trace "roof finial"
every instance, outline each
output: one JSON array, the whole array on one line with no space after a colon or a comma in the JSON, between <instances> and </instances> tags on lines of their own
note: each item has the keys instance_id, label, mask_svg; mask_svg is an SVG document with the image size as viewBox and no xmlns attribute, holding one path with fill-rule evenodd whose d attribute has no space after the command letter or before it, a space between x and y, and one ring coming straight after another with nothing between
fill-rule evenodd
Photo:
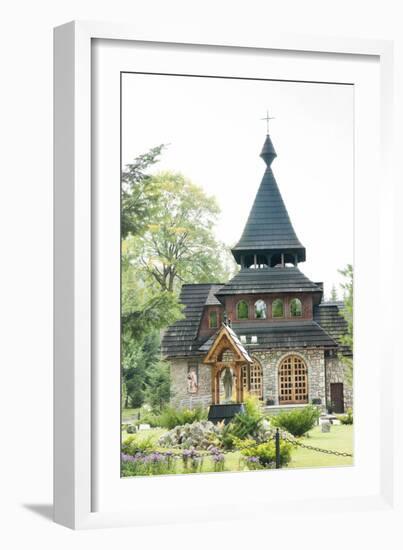
<instances>
[{"instance_id":1,"label":"roof finial","mask_svg":"<svg viewBox=\"0 0 403 550\"><path fill-rule=\"evenodd\" d=\"M267 128L267 136L269 133L269 121L275 118L276 117L271 117L269 116L269 112L267 109L266 115L267 116L261 119L262 120L266 120Z\"/></svg>"}]
</instances>

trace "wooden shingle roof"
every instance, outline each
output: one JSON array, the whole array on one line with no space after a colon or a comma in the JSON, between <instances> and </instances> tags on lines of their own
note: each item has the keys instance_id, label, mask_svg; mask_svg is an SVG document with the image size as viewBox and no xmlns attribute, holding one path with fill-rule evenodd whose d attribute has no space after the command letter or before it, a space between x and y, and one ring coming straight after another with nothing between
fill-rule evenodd
<instances>
[{"instance_id":1,"label":"wooden shingle roof","mask_svg":"<svg viewBox=\"0 0 403 550\"><path fill-rule=\"evenodd\" d=\"M321 286L311 281L296 267L276 267L274 268L267 268L255 269L245 268L240 270L229 282L222 286L216 295L219 298L223 296L237 294L253 294L270 293L293 292L322 292Z\"/></svg>"},{"instance_id":2,"label":"wooden shingle roof","mask_svg":"<svg viewBox=\"0 0 403 550\"><path fill-rule=\"evenodd\" d=\"M305 248L300 242L293 227L270 165L276 154L269 135L268 135L261 154L267 165L246 224L240 240L232 250L235 259L239 262L242 253L255 253L262 251L290 252L296 254L299 261L305 261Z\"/></svg>"},{"instance_id":3,"label":"wooden shingle roof","mask_svg":"<svg viewBox=\"0 0 403 550\"><path fill-rule=\"evenodd\" d=\"M313 316L315 321L322 326L325 331L336 341L339 342L340 337L347 334L348 324L340 312L344 307L344 302L322 302L322 303L314 307ZM349 347L340 345L339 348L342 353L346 355L351 355L352 351Z\"/></svg>"},{"instance_id":4,"label":"wooden shingle roof","mask_svg":"<svg viewBox=\"0 0 403 550\"><path fill-rule=\"evenodd\" d=\"M319 347L327 349L333 348L337 348L337 344L315 321L309 320L300 320L302 321L271 322L252 324L246 322L233 325L232 328L239 338L242 336L246 336L246 348L250 354L255 350L282 348L296 349L310 347ZM200 351L206 352L214 339L214 336L200 346ZM257 344L251 344L251 336L257 336Z\"/></svg>"},{"instance_id":5,"label":"wooden shingle roof","mask_svg":"<svg viewBox=\"0 0 403 550\"><path fill-rule=\"evenodd\" d=\"M205 305L216 304L221 304L215 297L215 293L223 286L220 284L184 284L181 290L180 301L185 306L183 312L185 318L176 322L167 329L163 337L161 345L161 351L164 356L185 356L192 355L192 352L198 349L202 342L196 340Z\"/></svg>"}]
</instances>

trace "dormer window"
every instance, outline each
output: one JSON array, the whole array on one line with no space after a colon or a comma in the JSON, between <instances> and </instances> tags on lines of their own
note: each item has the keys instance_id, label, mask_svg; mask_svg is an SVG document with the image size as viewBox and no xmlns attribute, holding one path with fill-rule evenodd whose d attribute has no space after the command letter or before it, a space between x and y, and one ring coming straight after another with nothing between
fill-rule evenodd
<instances>
[{"instance_id":1,"label":"dormer window","mask_svg":"<svg viewBox=\"0 0 403 550\"><path fill-rule=\"evenodd\" d=\"M265 302L261 299L260 299L255 302L255 318L258 319L266 319L267 317L267 307Z\"/></svg>"},{"instance_id":2,"label":"dormer window","mask_svg":"<svg viewBox=\"0 0 403 550\"><path fill-rule=\"evenodd\" d=\"M297 299L299 298L295 298L291 300L290 305L290 313L292 317L297 317L302 316L302 305L301 300Z\"/></svg>"},{"instance_id":3,"label":"dormer window","mask_svg":"<svg viewBox=\"0 0 403 550\"><path fill-rule=\"evenodd\" d=\"M216 311L210 311L209 316L209 328L217 328L218 326L218 316Z\"/></svg>"},{"instance_id":4,"label":"dormer window","mask_svg":"<svg viewBox=\"0 0 403 550\"><path fill-rule=\"evenodd\" d=\"M275 299L272 304L272 314L273 318L279 318L284 316L284 309L283 300L279 299Z\"/></svg>"},{"instance_id":5,"label":"dormer window","mask_svg":"<svg viewBox=\"0 0 403 550\"><path fill-rule=\"evenodd\" d=\"M241 300L237 305L236 309L237 315L237 319L240 320L248 319L249 317L249 309L248 304L245 300Z\"/></svg>"}]
</instances>

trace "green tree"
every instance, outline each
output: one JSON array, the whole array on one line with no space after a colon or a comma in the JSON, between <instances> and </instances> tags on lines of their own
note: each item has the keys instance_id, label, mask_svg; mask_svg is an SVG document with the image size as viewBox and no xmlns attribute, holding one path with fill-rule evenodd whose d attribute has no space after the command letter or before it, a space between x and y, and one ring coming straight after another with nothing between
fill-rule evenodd
<instances>
[{"instance_id":1,"label":"green tree","mask_svg":"<svg viewBox=\"0 0 403 550\"><path fill-rule=\"evenodd\" d=\"M149 221L155 213L158 205L159 190L156 183L150 175L146 173L147 169L158 161L164 145L160 145L151 149L146 153L139 156L130 164L128 164L122 172L121 179L122 184L121 199L121 230L122 238L126 238L129 234L136 235L143 233L145 230Z\"/></svg>"},{"instance_id":2,"label":"green tree","mask_svg":"<svg viewBox=\"0 0 403 550\"><path fill-rule=\"evenodd\" d=\"M335 285L333 284L331 289L330 300L332 302L336 302L338 299L337 290Z\"/></svg>"},{"instance_id":3,"label":"green tree","mask_svg":"<svg viewBox=\"0 0 403 550\"><path fill-rule=\"evenodd\" d=\"M229 272L221 267L227 263L224 258L228 253L224 246L214 238L213 231L219 212L219 208L214 197L207 196L201 188L193 184L180 173L162 172L152 177L153 184L159 189L158 207L148 228L139 239L141 247L141 262L144 269L163 291L179 291L180 284L192 282L218 282L227 280Z\"/></svg>"},{"instance_id":4,"label":"green tree","mask_svg":"<svg viewBox=\"0 0 403 550\"><path fill-rule=\"evenodd\" d=\"M147 401L151 406L155 410L161 411L165 405L169 403L171 393L169 364L164 361L159 361L153 365L149 373L149 377L147 385L146 396Z\"/></svg>"},{"instance_id":5,"label":"green tree","mask_svg":"<svg viewBox=\"0 0 403 550\"><path fill-rule=\"evenodd\" d=\"M341 314L347 322L347 333L340 338L341 345L346 346L353 350L353 268L351 264L348 264L345 269L339 270L340 274L344 277L344 281L341 286L344 294L344 307L341 311ZM353 373L353 358L342 354L339 354L340 359L346 368L347 381L352 385Z\"/></svg>"}]
</instances>

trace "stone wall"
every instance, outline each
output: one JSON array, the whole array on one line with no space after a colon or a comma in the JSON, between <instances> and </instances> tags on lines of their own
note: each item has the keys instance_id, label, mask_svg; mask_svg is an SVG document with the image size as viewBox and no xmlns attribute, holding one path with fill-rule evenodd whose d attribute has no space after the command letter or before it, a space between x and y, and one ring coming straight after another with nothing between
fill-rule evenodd
<instances>
[{"instance_id":1,"label":"stone wall","mask_svg":"<svg viewBox=\"0 0 403 550\"><path fill-rule=\"evenodd\" d=\"M324 351L316 349L305 349L300 352L282 349L263 352L255 352L251 356L258 361L262 367L263 377L263 400L266 404L268 399L274 401L274 405L279 405L278 376L278 369L281 362L287 355L294 354L302 358L307 366L308 374L308 389L309 403L314 399L321 399L324 410L326 401L325 384L325 364ZM202 363L201 359L190 358L188 359L177 359L171 361L171 387L172 391L171 404L177 407L191 407L200 404L207 406L212 403L211 388L211 367ZM196 393L189 393L187 380L188 368L193 365L198 365L198 389Z\"/></svg>"},{"instance_id":2,"label":"stone wall","mask_svg":"<svg viewBox=\"0 0 403 550\"><path fill-rule=\"evenodd\" d=\"M171 389L172 393L171 400L172 405L179 408L191 408L198 405L208 406L212 403L211 394L211 367L208 365L204 365L201 361L196 358L190 358L188 359L175 359L170 361L171 365L170 371L171 379ZM198 365L198 388L196 393L189 393L188 388L187 376L189 366L194 366Z\"/></svg>"},{"instance_id":3,"label":"stone wall","mask_svg":"<svg viewBox=\"0 0 403 550\"><path fill-rule=\"evenodd\" d=\"M348 408L353 407L353 389L347 381L346 372L346 368L337 356L332 357L326 357L325 361L326 367L326 393L328 402L330 402L330 383L343 383L344 401L344 407L346 412Z\"/></svg>"},{"instance_id":4,"label":"stone wall","mask_svg":"<svg viewBox=\"0 0 403 550\"><path fill-rule=\"evenodd\" d=\"M301 351L293 351L282 349L265 352L254 352L253 357L257 359L262 366L263 374L263 399L265 403L269 400L274 401L274 405L279 405L278 373L278 369L281 362L287 355L297 355L302 358L307 366L308 376L308 396L310 402L314 399L321 399L323 409L325 406L325 364L324 351L319 349L308 349Z\"/></svg>"}]
</instances>

